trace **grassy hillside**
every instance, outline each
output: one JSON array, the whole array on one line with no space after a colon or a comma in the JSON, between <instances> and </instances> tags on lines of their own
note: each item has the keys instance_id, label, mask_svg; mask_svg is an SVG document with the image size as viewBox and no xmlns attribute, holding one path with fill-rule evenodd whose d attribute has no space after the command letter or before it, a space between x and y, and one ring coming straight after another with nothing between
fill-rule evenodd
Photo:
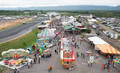
<instances>
[{"instance_id":1,"label":"grassy hillside","mask_svg":"<svg viewBox=\"0 0 120 73\"><path fill-rule=\"evenodd\" d=\"M2 51L5 51L9 49L15 49L22 48L26 48L29 44L31 47L32 44L36 42L37 35L36 37L36 35L38 31L38 29L36 29L31 32L17 39L13 40L0 44L0 56L1 56Z\"/></svg>"}]
</instances>

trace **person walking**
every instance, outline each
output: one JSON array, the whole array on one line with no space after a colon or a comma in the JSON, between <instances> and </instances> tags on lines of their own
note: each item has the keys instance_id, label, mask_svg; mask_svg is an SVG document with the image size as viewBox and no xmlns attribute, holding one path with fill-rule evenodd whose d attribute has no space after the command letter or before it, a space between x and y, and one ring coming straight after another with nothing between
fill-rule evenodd
<instances>
[{"instance_id":1,"label":"person walking","mask_svg":"<svg viewBox=\"0 0 120 73\"><path fill-rule=\"evenodd\" d=\"M76 51L76 56L79 57L78 51L77 53Z\"/></svg>"},{"instance_id":2,"label":"person walking","mask_svg":"<svg viewBox=\"0 0 120 73\"><path fill-rule=\"evenodd\" d=\"M36 64L36 60L34 56L34 64Z\"/></svg>"},{"instance_id":3,"label":"person walking","mask_svg":"<svg viewBox=\"0 0 120 73\"><path fill-rule=\"evenodd\" d=\"M113 59L111 57L110 62L111 60L111 64L113 64Z\"/></svg>"},{"instance_id":4,"label":"person walking","mask_svg":"<svg viewBox=\"0 0 120 73\"><path fill-rule=\"evenodd\" d=\"M92 67L93 62L94 61L90 61Z\"/></svg>"},{"instance_id":5,"label":"person walking","mask_svg":"<svg viewBox=\"0 0 120 73\"><path fill-rule=\"evenodd\" d=\"M75 49L76 47L76 41L75 43Z\"/></svg>"},{"instance_id":6,"label":"person walking","mask_svg":"<svg viewBox=\"0 0 120 73\"><path fill-rule=\"evenodd\" d=\"M15 67L14 72L15 73L17 73L17 69Z\"/></svg>"},{"instance_id":7,"label":"person walking","mask_svg":"<svg viewBox=\"0 0 120 73\"><path fill-rule=\"evenodd\" d=\"M100 55L96 54L96 59L100 57L98 56Z\"/></svg>"},{"instance_id":8,"label":"person walking","mask_svg":"<svg viewBox=\"0 0 120 73\"><path fill-rule=\"evenodd\" d=\"M102 70L106 70L103 68L105 67L103 63L102 65Z\"/></svg>"},{"instance_id":9,"label":"person walking","mask_svg":"<svg viewBox=\"0 0 120 73\"><path fill-rule=\"evenodd\" d=\"M31 68L32 66L32 61L31 59L30 66Z\"/></svg>"},{"instance_id":10,"label":"person walking","mask_svg":"<svg viewBox=\"0 0 120 73\"><path fill-rule=\"evenodd\" d=\"M104 63L104 71L106 67L106 66Z\"/></svg>"},{"instance_id":11,"label":"person walking","mask_svg":"<svg viewBox=\"0 0 120 73\"><path fill-rule=\"evenodd\" d=\"M82 58L83 54L81 51L81 56Z\"/></svg>"},{"instance_id":12,"label":"person walking","mask_svg":"<svg viewBox=\"0 0 120 73\"><path fill-rule=\"evenodd\" d=\"M111 63L110 59L109 61L108 59L108 65L112 64Z\"/></svg>"},{"instance_id":13,"label":"person walking","mask_svg":"<svg viewBox=\"0 0 120 73\"><path fill-rule=\"evenodd\" d=\"M58 50L56 50L57 55L58 54Z\"/></svg>"},{"instance_id":14,"label":"person walking","mask_svg":"<svg viewBox=\"0 0 120 73\"><path fill-rule=\"evenodd\" d=\"M77 43L77 47L79 50L79 45Z\"/></svg>"},{"instance_id":15,"label":"person walking","mask_svg":"<svg viewBox=\"0 0 120 73\"><path fill-rule=\"evenodd\" d=\"M19 67L17 70L17 73L19 73Z\"/></svg>"},{"instance_id":16,"label":"person walking","mask_svg":"<svg viewBox=\"0 0 120 73\"><path fill-rule=\"evenodd\" d=\"M104 69L107 68L107 61L104 65Z\"/></svg>"},{"instance_id":17,"label":"person walking","mask_svg":"<svg viewBox=\"0 0 120 73\"><path fill-rule=\"evenodd\" d=\"M80 41L80 46L81 44L81 39Z\"/></svg>"},{"instance_id":18,"label":"person walking","mask_svg":"<svg viewBox=\"0 0 120 73\"><path fill-rule=\"evenodd\" d=\"M107 65L108 71L109 73L110 70L110 65L109 64Z\"/></svg>"},{"instance_id":19,"label":"person walking","mask_svg":"<svg viewBox=\"0 0 120 73\"><path fill-rule=\"evenodd\" d=\"M113 60L112 65L113 63L113 68L115 68L115 65Z\"/></svg>"},{"instance_id":20,"label":"person walking","mask_svg":"<svg viewBox=\"0 0 120 73\"><path fill-rule=\"evenodd\" d=\"M35 58L36 64L37 62L37 55Z\"/></svg>"},{"instance_id":21,"label":"person walking","mask_svg":"<svg viewBox=\"0 0 120 73\"><path fill-rule=\"evenodd\" d=\"M51 65L50 71L52 71L52 67Z\"/></svg>"},{"instance_id":22,"label":"person walking","mask_svg":"<svg viewBox=\"0 0 120 73\"><path fill-rule=\"evenodd\" d=\"M90 65L90 61L88 61L88 68Z\"/></svg>"},{"instance_id":23,"label":"person walking","mask_svg":"<svg viewBox=\"0 0 120 73\"><path fill-rule=\"evenodd\" d=\"M48 66L48 72L52 71L51 70L51 66Z\"/></svg>"},{"instance_id":24,"label":"person walking","mask_svg":"<svg viewBox=\"0 0 120 73\"><path fill-rule=\"evenodd\" d=\"M83 60L85 57L85 53L83 53Z\"/></svg>"},{"instance_id":25,"label":"person walking","mask_svg":"<svg viewBox=\"0 0 120 73\"><path fill-rule=\"evenodd\" d=\"M55 48L55 52L56 54L56 50Z\"/></svg>"},{"instance_id":26,"label":"person walking","mask_svg":"<svg viewBox=\"0 0 120 73\"><path fill-rule=\"evenodd\" d=\"M28 62L28 70L30 67L30 62Z\"/></svg>"},{"instance_id":27,"label":"person walking","mask_svg":"<svg viewBox=\"0 0 120 73\"><path fill-rule=\"evenodd\" d=\"M41 55L39 55L38 61L40 64Z\"/></svg>"}]
</instances>

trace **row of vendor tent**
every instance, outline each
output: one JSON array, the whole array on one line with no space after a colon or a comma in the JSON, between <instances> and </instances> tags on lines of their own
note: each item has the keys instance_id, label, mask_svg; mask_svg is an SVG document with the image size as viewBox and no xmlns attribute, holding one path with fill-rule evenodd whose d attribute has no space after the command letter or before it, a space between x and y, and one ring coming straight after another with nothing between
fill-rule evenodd
<instances>
[{"instance_id":1,"label":"row of vendor tent","mask_svg":"<svg viewBox=\"0 0 120 73\"><path fill-rule=\"evenodd\" d=\"M62 22L63 26L73 26L71 25L78 27L78 28L82 28L82 24L78 22L71 22L73 23L66 22Z\"/></svg>"},{"instance_id":2,"label":"row of vendor tent","mask_svg":"<svg viewBox=\"0 0 120 73\"><path fill-rule=\"evenodd\" d=\"M76 26L71 25L67 26L69 25L65 25L63 26L64 30L69 31L75 30L73 31L78 30L83 30L87 28L80 28Z\"/></svg>"},{"instance_id":3,"label":"row of vendor tent","mask_svg":"<svg viewBox=\"0 0 120 73\"><path fill-rule=\"evenodd\" d=\"M99 50L104 53L107 54L120 54L120 52L113 47L109 44L100 38L95 36L96 37L90 37L88 38L90 42L91 41L95 46L95 50Z\"/></svg>"}]
</instances>

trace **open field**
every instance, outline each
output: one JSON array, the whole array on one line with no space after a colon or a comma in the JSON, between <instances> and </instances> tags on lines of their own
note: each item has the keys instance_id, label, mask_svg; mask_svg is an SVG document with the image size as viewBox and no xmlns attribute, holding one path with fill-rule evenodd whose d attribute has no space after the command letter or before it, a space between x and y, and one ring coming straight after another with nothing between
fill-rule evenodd
<instances>
[{"instance_id":1,"label":"open field","mask_svg":"<svg viewBox=\"0 0 120 73\"><path fill-rule=\"evenodd\" d=\"M13 40L0 44L0 57L3 50L4 51L5 51L9 49L14 49L23 48L27 48L28 44L29 45L31 46L35 41L36 43L36 38L37 36L36 35L38 31L36 28L35 30L34 30L31 32L17 39Z\"/></svg>"},{"instance_id":2,"label":"open field","mask_svg":"<svg viewBox=\"0 0 120 73\"><path fill-rule=\"evenodd\" d=\"M0 30L2 30L15 26L23 23L24 22L30 21L34 19L30 18L25 18L23 19L19 19L7 22L1 23L0 24Z\"/></svg>"}]
</instances>

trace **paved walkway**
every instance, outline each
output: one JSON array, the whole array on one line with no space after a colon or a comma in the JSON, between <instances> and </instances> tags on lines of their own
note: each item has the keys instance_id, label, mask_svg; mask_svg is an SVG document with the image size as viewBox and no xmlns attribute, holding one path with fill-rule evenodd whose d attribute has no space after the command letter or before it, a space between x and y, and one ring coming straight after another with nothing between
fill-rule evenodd
<instances>
[{"instance_id":1,"label":"paved walkway","mask_svg":"<svg viewBox=\"0 0 120 73\"><path fill-rule=\"evenodd\" d=\"M47 59L47 61L44 60L46 59L41 59L41 63L40 64L36 63L38 64L33 64L33 67L29 69L28 69L26 65L24 68L20 69L20 73L48 73L48 67L49 65L53 67L53 71L50 73L108 73L108 72L107 70L103 71L102 72L101 65L107 61L108 60L103 57L101 55L100 58L94 60L96 61L94 62L92 67L88 67L87 62L89 59L89 57L88 56L84 57L86 58L84 59L80 57L77 58L76 56L76 61L75 60L74 67L75 67L74 71L70 71L66 69L63 69L62 64L60 61L60 59L59 54L55 54L54 51L57 47L58 46L55 46L49 49L53 50L52 51L52 57ZM81 52L91 51L91 48L89 44L83 41L81 45L78 40L76 41L79 43L80 49L75 49L74 47L74 54L76 55L76 52L82 53ZM109 73L119 73L117 70L111 67L111 69ZM13 71L9 71L8 73L13 73ZM95 52L94 50L94 54L95 56Z\"/></svg>"}]
</instances>

